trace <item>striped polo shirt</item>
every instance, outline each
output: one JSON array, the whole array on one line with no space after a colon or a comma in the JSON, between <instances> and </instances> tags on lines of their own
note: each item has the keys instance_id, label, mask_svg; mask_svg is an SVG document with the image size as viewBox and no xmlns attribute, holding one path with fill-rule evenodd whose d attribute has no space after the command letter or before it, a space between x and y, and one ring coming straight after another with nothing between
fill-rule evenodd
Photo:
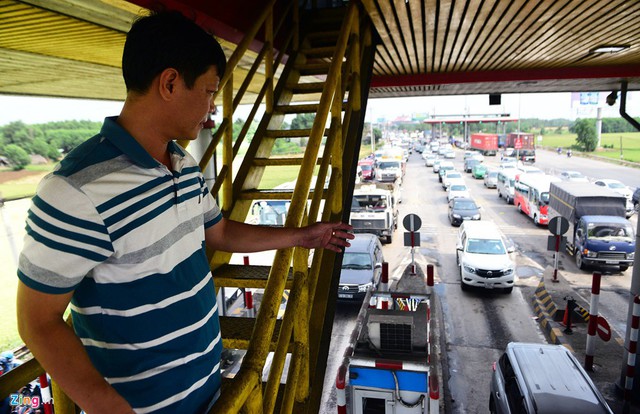
<instances>
[{"instance_id":1,"label":"striped polo shirt","mask_svg":"<svg viewBox=\"0 0 640 414\"><path fill-rule=\"evenodd\" d=\"M220 388L220 355L222 347L214 285L204 246L204 230L221 220L221 212L209 192L196 161L175 143L169 145L173 172L151 157L136 140L121 127L114 118L106 118L100 133L77 147L41 183L28 213L24 248L20 256L18 276L27 286L42 292L56 294L74 291L71 306L74 328L94 365L114 388L129 401L137 413L202 413Z\"/></svg>"}]
</instances>

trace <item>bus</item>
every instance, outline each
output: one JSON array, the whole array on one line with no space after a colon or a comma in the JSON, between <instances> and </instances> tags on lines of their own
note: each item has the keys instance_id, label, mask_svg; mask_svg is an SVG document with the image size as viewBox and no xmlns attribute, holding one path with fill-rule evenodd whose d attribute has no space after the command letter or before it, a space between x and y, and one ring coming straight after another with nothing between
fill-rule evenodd
<instances>
[{"instance_id":1,"label":"bus","mask_svg":"<svg viewBox=\"0 0 640 414\"><path fill-rule=\"evenodd\" d=\"M551 182L556 182L561 180L557 177L544 174L537 174L521 174L516 177L514 189L514 204L520 212L525 214L532 218L536 225L548 225L548 215L549 193Z\"/></svg>"}]
</instances>

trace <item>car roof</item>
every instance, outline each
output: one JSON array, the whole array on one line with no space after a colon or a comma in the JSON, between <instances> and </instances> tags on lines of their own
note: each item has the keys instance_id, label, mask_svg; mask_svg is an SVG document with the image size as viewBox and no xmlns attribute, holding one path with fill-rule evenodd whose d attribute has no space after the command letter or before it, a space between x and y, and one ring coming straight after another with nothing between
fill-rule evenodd
<instances>
[{"instance_id":1,"label":"car roof","mask_svg":"<svg viewBox=\"0 0 640 414\"><path fill-rule=\"evenodd\" d=\"M477 238L480 236L484 236L481 238L502 238L503 236L500 230L494 222L489 220L483 220L479 221L463 221L459 232L466 231L468 237Z\"/></svg>"},{"instance_id":2,"label":"car roof","mask_svg":"<svg viewBox=\"0 0 640 414\"><path fill-rule=\"evenodd\" d=\"M345 249L345 252L355 253L356 252L369 252L372 244L376 242L378 236L373 234L365 233L354 233L355 238L349 241L351 245Z\"/></svg>"},{"instance_id":3,"label":"car roof","mask_svg":"<svg viewBox=\"0 0 640 414\"><path fill-rule=\"evenodd\" d=\"M507 352L511 357L512 365L523 373L521 377L525 383L538 413L578 412L586 414L593 413L610 413L594 385L567 348L559 345L524 343L508 343Z\"/></svg>"}]
</instances>

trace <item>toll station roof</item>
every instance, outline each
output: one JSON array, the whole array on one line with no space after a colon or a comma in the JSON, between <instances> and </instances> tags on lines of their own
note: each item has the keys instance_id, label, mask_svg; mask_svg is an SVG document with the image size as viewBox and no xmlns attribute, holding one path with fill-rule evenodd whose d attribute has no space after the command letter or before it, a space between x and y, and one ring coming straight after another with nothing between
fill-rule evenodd
<instances>
[{"instance_id":1,"label":"toll station roof","mask_svg":"<svg viewBox=\"0 0 640 414\"><path fill-rule=\"evenodd\" d=\"M627 80L629 90L640 90L640 2L620 0L571 1L567 0L477 0L455 1L412 0L402 1L380 0L362 0L362 9L375 25L378 41L369 97L380 97L545 92L579 92L620 90L621 80ZM124 99L125 90L120 73L120 60L126 32L135 17L151 7L179 8L192 16L221 40L228 56L268 3L260 0L236 0L230 3L195 0L0 0L0 94L78 97L96 99ZM258 76L243 100L252 103L264 80ZM247 71L251 61L239 63L237 71ZM340 3L318 1L317 4Z\"/></svg>"}]
</instances>

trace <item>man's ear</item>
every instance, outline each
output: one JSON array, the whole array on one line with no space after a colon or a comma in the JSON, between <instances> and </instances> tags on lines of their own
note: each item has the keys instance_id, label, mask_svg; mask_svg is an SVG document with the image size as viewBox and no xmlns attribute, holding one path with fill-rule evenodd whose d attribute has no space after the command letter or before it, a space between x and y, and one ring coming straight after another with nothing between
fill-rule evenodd
<instances>
[{"instance_id":1,"label":"man's ear","mask_svg":"<svg viewBox=\"0 0 640 414\"><path fill-rule=\"evenodd\" d=\"M158 86L160 95L166 100L171 100L179 78L179 74L175 69L171 68L167 68L160 73L159 78L159 84Z\"/></svg>"}]
</instances>

